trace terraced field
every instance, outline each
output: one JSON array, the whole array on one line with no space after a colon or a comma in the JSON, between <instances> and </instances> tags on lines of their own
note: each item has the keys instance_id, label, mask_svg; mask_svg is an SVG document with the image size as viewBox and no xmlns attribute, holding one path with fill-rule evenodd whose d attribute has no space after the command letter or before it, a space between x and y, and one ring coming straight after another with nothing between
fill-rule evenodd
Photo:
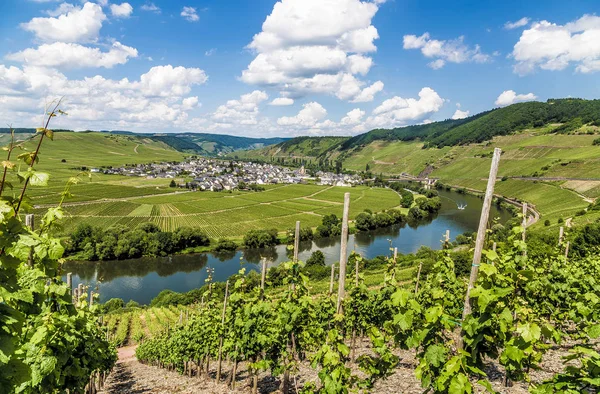
<instances>
[{"instance_id":1,"label":"terraced field","mask_svg":"<svg viewBox=\"0 0 600 394\"><path fill-rule=\"evenodd\" d=\"M276 185L263 192L256 193L246 192L223 193L203 192L192 192L144 197L139 198L134 196L112 201L90 201L86 203L76 203L65 206L69 215L64 226L64 232L68 233L82 222L105 228L116 225L135 227L146 222L153 222L166 231L172 231L179 227L186 226L203 229L211 238L218 239L224 237L242 237L248 230L271 228L283 231L293 227L296 221L300 220L304 226L317 227L321 222L322 216L332 213L342 216L344 193L351 192L351 219L367 208L377 211L399 207L399 196L392 190L359 186L351 188L310 185Z\"/></svg>"}]
</instances>

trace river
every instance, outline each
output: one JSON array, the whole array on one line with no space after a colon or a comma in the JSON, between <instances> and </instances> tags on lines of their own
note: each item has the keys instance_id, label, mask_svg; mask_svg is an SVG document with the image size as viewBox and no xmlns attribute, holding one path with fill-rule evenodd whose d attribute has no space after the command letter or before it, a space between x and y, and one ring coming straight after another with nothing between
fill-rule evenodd
<instances>
[{"instance_id":1,"label":"river","mask_svg":"<svg viewBox=\"0 0 600 394\"><path fill-rule=\"evenodd\" d=\"M73 286L83 283L100 292L100 301L104 302L111 298L120 298L146 304L163 290L168 289L179 292L184 292L203 286L207 277L207 268L214 268L214 280L221 281L238 272L241 266L249 270L260 270L259 263L262 256L267 258L270 266L288 260L285 244L268 249L236 251L226 255L203 254L170 256L162 258L143 257L139 259L93 263L66 263L64 272L73 272ZM445 230L449 230L453 241L458 234L477 231L483 200L476 196L441 190L442 207L437 216L417 225L398 225L383 229L358 233L349 237L348 251L354 250L364 257L371 258L381 255L388 255L391 247L397 247L399 252L405 254L415 252L422 246L439 249ZM327 265L339 260L340 250L340 238L336 237L302 243L299 252L299 260L306 261L314 250L320 249L324 253ZM494 204L490 218L500 218L500 222L504 222L510 218L510 214L504 210L499 210ZM458 210L458 205L466 205L466 209Z\"/></svg>"}]
</instances>

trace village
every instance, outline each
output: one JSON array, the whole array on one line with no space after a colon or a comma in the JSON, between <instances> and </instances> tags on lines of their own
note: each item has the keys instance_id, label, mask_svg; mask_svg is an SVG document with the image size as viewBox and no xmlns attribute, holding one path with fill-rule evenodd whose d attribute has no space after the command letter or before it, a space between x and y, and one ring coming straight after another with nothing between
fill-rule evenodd
<instances>
[{"instance_id":1,"label":"village","mask_svg":"<svg viewBox=\"0 0 600 394\"><path fill-rule=\"evenodd\" d=\"M270 164L236 161L226 161L213 159L200 158L178 163L162 163L140 164L133 166L124 166L116 168L92 168L92 172L105 174L138 177L144 177L148 179L172 179L171 186L199 191L228 191L236 189L246 189L252 185L283 184L298 184L312 182L321 185L349 187L363 183L363 179L356 175L342 174L319 171L311 175L302 167L296 169ZM178 178L185 178L186 182L174 182Z\"/></svg>"}]
</instances>

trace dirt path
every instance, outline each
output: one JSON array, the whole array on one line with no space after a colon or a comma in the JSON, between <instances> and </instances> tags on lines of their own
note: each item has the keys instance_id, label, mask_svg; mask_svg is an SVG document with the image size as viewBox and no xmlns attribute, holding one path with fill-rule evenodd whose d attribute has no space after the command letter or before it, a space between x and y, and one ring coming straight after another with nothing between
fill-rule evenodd
<instances>
[{"instance_id":1,"label":"dirt path","mask_svg":"<svg viewBox=\"0 0 600 394\"><path fill-rule=\"evenodd\" d=\"M217 385L214 381L216 373L216 362L212 362L208 378L205 373L198 377L194 366L191 378L179 373L140 363L134 358L134 347L119 348L119 362L108 378L104 389L98 393L107 394L134 393L156 393L160 394L175 393L212 393L216 394L235 393L251 393L250 378L245 363L240 363L236 380L236 390L230 390L225 383L232 366L229 362L223 362L223 381ZM386 379L378 381L369 392L375 394L390 394L394 393L411 394L422 394L423 390L415 375L417 361L414 356L414 352L395 349L394 353L399 357L399 362L392 375ZM548 379L565 367L562 357L568 354L569 344L551 348L544 356L539 370L531 372L532 382L539 383ZM511 387L504 387L503 382L504 370L496 363L487 359L485 369L495 391L504 394L525 394L528 392L526 383L518 383ZM307 360L298 365L298 375L292 378L292 383L296 382L300 389L308 381L318 382L317 371L311 368ZM278 392L280 380L267 373L260 373L258 383L259 392L273 394ZM369 341L358 339L357 343L356 356L359 357L364 354L371 354ZM484 393L482 387L474 383L474 393ZM356 364L347 365L356 373L361 374Z\"/></svg>"},{"instance_id":2,"label":"dirt path","mask_svg":"<svg viewBox=\"0 0 600 394\"><path fill-rule=\"evenodd\" d=\"M137 144L134 148L134 151L137 155L138 153L138 148L140 145L141 144Z\"/></svg>"}]
</instances>

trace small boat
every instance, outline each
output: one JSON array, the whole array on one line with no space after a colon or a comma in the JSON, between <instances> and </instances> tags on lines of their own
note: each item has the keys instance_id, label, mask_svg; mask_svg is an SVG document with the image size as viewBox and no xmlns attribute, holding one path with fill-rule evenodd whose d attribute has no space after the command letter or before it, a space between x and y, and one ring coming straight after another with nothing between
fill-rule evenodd
<instances>
[{"instance_id":1,"label":"small boat","mask_svg":"<svg viewBox=\"0 0 600 394\"><path fill-rule=\"evenodd\" d=\"M464 210L467 206L467 204L461 205L462 204L457 204L457 208L460 210Z\"/></svg>"}]
</instances>

